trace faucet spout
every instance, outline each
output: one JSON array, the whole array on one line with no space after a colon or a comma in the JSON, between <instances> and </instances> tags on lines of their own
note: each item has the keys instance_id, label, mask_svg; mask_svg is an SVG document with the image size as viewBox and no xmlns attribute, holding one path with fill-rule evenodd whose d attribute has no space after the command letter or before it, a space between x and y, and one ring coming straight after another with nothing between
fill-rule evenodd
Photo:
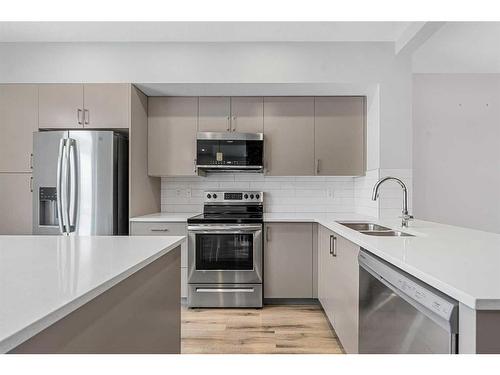
<instances>
[{"instance_id":1,"label":"faucet spout","mask_svg":"<svg viewBox=\"0 0 500 375\"><path fill-rule=\"evenodd\" d=\"M378 199L380 186L387 181L394 181L398 183L402 187L403 191L403 196L402 219L402 226L407 228L409 219L414 217L408 214L408 195L407 188L403 181L395 177L384 177L377 181L373 188L372 195L372 200L374 201Z\"/></svg>"}]
</instances>

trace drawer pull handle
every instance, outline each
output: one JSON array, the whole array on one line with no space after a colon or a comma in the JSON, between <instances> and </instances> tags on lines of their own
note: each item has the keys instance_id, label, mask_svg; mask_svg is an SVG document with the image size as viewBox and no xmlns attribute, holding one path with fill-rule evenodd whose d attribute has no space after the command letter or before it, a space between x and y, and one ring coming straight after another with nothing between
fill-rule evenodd
<instances>
[{"instance_id":1,"label":"drawer pull handle","mask_svg":"<svg viewBox=\"0 0 500 375\"><path fill-rule=\"evenodd\" d=\"M168 229L166 228L162 228L164 229L151 229L152 232L168 232Z\"/></svg>"},{"instance_id":2,"label":"drawer pull handle","mask_svg":"<svg viewBox=\"0 0 500 375\"><path fill-rule=\"evenodd\" d=\"M205 293L241 293L239 292L246 293L252 293L254 292L254 288L196 288L196 292Z\"/></svg>"}]
</instances>

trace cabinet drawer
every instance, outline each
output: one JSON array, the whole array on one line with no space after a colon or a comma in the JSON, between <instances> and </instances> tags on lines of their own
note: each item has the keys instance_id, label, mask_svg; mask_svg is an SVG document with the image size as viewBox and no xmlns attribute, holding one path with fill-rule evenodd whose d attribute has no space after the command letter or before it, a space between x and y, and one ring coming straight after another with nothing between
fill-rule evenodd
<instances>
[{"instance_id":1,"label":"cabinet drawer","mask_svg":"<svg viewBox=\"0 0 500 375\"><path fill-rule=\"evenodd\" d=\"M130 235L161 236L187 236L187 223L181 222L130 222ZM187 238L181 246L181 267L187 267Z\"/></svg>"},{"instance_id":2,"label":"cabinet drawer","mask_svg":"<svg viewBox=\"0 0 500 375\"><path fill-rule=\"evenodd\" d=\"M156 235L181 236L179 235L185 236L187 232L187 223L176 223L154 222L131 222L131 235Z\"/></svg>"}]
</instances>

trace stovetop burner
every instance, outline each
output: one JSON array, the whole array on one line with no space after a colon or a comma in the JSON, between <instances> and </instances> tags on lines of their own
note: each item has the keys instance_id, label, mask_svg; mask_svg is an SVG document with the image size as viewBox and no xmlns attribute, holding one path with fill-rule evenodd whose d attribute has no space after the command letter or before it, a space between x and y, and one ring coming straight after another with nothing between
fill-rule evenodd
<instances>
[{"instance_id":1,"label":"stovetop burner","mask_svg":"<svg viewBox=\"0 0 500 375\"><path fill-rule=\"evenodd\" d=\"M263 193L252 191L233 191L229 192L221 191L210 191L205 193L204 210L203 214L192 217L188 219L188 223L217 223L226 224L237 223L263 223Z\"/></svg>"}]
</instances>

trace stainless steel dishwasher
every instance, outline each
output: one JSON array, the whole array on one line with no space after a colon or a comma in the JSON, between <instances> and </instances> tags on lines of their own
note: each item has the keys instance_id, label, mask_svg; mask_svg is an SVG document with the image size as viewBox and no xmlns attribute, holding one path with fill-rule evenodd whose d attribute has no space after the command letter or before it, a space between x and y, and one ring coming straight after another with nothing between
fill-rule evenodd
<instances>
[{"instance_id":1,"label":"stainless steel dishwasher","mask_svg":"<svg viewBox=\"0 0 500 375\"><path fill-rule=\"evenodd\" d=\"M387 354L392 353L458 353L458 303L451 298L363 249L359 255L360 278L359 289L359 353Z\"/></svg>"}]
</instances>

